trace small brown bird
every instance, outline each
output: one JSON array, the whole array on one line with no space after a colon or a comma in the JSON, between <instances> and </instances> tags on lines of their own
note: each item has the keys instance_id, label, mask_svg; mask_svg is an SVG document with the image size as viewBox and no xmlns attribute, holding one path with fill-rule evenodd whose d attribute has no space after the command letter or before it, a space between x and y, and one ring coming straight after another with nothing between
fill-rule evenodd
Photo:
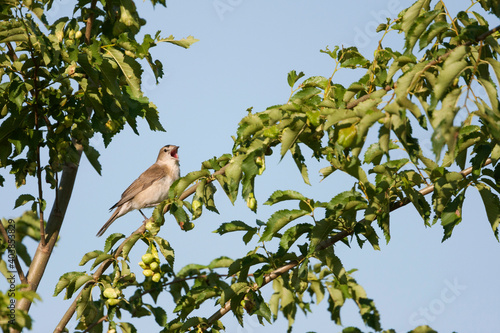
<instances>
[{"instance_id":1,"label":"small brown bird","mask_svg":"<svg viewBox=\"0 0 500 333\"><path fill-rule=\"evenodd\" d=\"M138 177L123 193L120 200L109 209L111 210L116 208L111 217L98 232L96 236L100 237L116 219L134 209L138 209L145 219L147 218L140 209L142 208L155 206L167 198L170 186L180 177L180 171L178 153L179 147L174 145L167 145L162 147L158 155L156 162Z\"/></svg>"}]
</instances>

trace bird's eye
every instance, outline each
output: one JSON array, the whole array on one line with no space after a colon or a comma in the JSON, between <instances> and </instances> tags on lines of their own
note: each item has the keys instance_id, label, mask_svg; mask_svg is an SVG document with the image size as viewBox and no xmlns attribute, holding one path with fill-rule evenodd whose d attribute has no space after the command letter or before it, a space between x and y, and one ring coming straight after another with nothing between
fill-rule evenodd
<instances>
[{"instance_id":1,"label":"bird's eye","mask_svg":"<svg viewBox=\"0 0 500 333\"><path fill-rule=\"evenodd\" d=\"M166 147L163 151L166 152L167 152L167 151Z\"/></svg>"}]
</instances>

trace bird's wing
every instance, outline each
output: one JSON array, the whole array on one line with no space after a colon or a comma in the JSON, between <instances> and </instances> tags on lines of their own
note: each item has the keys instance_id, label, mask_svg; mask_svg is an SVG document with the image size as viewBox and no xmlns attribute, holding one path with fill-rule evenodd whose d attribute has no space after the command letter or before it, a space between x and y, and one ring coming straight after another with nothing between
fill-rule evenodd
<instances>
[{"instance_id":1,"label":"bird's wing","mask_svg":"<svg viewBox=\"0 0 500 333\"><path fill-rule=\"evenodd\" d=\"M119 206L132 199L139 193L150 186L154 182L158 180L164 176L165 172L162 167L157 164L154 164L144 172L123 192L121 198L111 209Z\"/></svg>"}]
</instances>

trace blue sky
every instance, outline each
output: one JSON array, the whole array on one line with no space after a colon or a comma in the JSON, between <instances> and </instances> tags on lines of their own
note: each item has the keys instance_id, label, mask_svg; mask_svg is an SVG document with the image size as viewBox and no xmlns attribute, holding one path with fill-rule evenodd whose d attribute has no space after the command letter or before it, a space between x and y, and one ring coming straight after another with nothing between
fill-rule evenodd
<instances>
[{"instance_id":1,"label":"blue sky","mask_svg":"<svg viewBox=\"0 0 500 333\"><path fill-rule=\"evenodd\" d=\"M118 200L123 190L143 171L155 161L159 148L166 144L180 145L181 174L200 169L201 161L230 152L238 123L250 106L259 112L268 106L286 102L291 92L285 77L290 70L303 71L307 77L317 75L330 77L335 63L319 50L337 45L357 46L364 55L370 58L380 38L375 33L376 26L411 5L413 1L283 1L209 0L205 1L168 1L168 9L139 2L141 16L148 21L147 32L153 34L160 29L164 38L171 34L178 38L192 35L201 40L187 50L168 44L160 45L151 52L164 63L165 78L156 86L151 72L145 71L143 90L158 107L166 133L150 133L145 122L140 123L140 137L127 129L117 136L107 149L97 140L93 142L101 154L102 176L98 175L83 157L75 187L58 243L39 288L43 300L30 308L36 333L52 331L70 302L52 296L58 277L68 271L88 271L89 266L77 266L84 253L103 247L105 238L96 238L95 233L109 217L108 208ZM456 229L452 238L441 244L442 228L438 225L426 228L413 207L407 206L391 214L392 240L379 251L366 247L360 250L354 243L352 249L339 244L334 249L347 269L358 268L354 276L377 306L385 329L393 328L400 332L406 332L418 325L427 324L440 332L495 332L500 326L498 296L500 289L498 282L500 248L492 233L477 191L471 187L467 192L462 222ZM176 270L190 263L204 264L221 255L242 256L254 246L241 247L240 235L221 236L212 233L221 223L238 219L253 225L257 218L265 221L276 207L259 206L258 214L251 213L241 199L233 207L221 192L216 199L221 215L206 213L197 221L194 231L185 233L170 217L160 233L176 250ZM325 165L312 160L309 166L311 186L305 185L291 159L272 157L266 161L267 171L256 180L258 201L262 204L275 189L293 189L325 202L339 192L352 187L352 180L338 173L320 183L319 169ZM326 299L305 316L298 313L294 332L337 332L343 329L329 320ZM0 193L0 210L4 217L14 218L22 213L22 208L13 210L15 198L22 193L36 193L35 180L29 180L27 186L13 192L14 181L3 172L8 181ZM245 328L241 328L229 313L222 320L229 332L286 332L287 321L282 318L274 325L260 326L254 318L245 317ZM138 212L132 212L113 223L107 233L118 232L128 234L137 228L142 219ZM364 328L354 305L350 301L341 312L344 325ZM49 21L62 14L71 16L72 2L55 0ZM348 70L336 74L334 81L346 85L357 79L356 73ZM156 331L156 324L142 319L136 326L140 332ZM468 7L470 1L446 1L451 12ZM402 36L394 34L383 43L395 47L402 45ZM140 268L135 264L145 249L138 247L132 257L132 267L140 274ZM216 309L204 305L196 315L209 317ZM170 297L164 297L160 302L167 310L173 308ZM498 26L498 18L490 17L490 25ZM270 285L263 290L268 297L273 291ZM72 331L76 325L74 319L68 327ZM169 312L169 320L175 317Z\"/></svg>"}]
</instances>

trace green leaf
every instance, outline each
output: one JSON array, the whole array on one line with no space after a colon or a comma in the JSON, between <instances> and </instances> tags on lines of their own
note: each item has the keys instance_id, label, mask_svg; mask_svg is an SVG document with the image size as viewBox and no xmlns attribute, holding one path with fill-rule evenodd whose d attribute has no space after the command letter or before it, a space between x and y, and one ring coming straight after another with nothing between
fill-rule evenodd
<instances>
[{"instance_id":1,"label":"green leaf","mask_svg":"<svg viewBox=\"0 0 500 333\"><path fill-rule=\"evenodd\" d=\"M335 218L327 218L317 221L311 232L310 235L309 253L314 253L318 245L324 240L329 237L332 231L338 224Z\"/></svg>"},{"instance_id":2,"label":"green leaf","mask_svg":"<svg viewBox=\"0 0 500 333\"><path fill-rule=\"evenodd\" d=\"M306 127L307 123L303 120L299 118L295 118L292 124L284 129L282 134L281 143L282 143L281 150L281 158L283 158L286 153L296 142L303 129Z\"/></svg>"},{"instance_id":3,"label":"green leaf","mask_svg":"<svg viewBox=\"0 0 500 333\"><path fill-rule=\"evenodd\" d=\"M59 280L55 287L54 296L57 296L62 290L66 289L65 299L71 298L73 293L77 290L85 283L92 279L92 277L88 275L83 272L77 272L69 272L62 275ZM78 286L78 288L75 287Z\"/></svg>"},{"instance_id":4,"label":"green leaf","mask_svg":"<svg viewBox=\"0 0 500 333\"><path fill-rule=\"evenodd\" d=\"M234 260L228 257L222 256L211 261L209 265L207 267L211 269L220 268L226 268L230 266L234 261Z\"/></svg>"},{"instance_id":5,"label":"green leaf","mask_svg":"<svg viewBox=\"0 0 500 333\"><path fill-rule=\"evenodd\" d=\"M433 97L431 101L432 110L443 97L455 78L469 65L465 59L469 51L469 47L464 45L456 47L446 59L443 64L442 68L437 78L436 83L433 90Z\"/></svg>"},{"instance_id":6,"label":"green leaf","mask_svg":"<svg viewBox=\"0 0 500 333\"><path fill-rule=\"evenodd\" d=\"M276 234L280 230L289 223L294 220L305 215L307 215L311 212L304 210L279 210L272 215L266 223L266 227L260 239L260 242L267 241L271 240Z\"/></svg>"},{"instance_id":7,"label":"green leaf","mask_svg":"<svg viewBox=\"0 0 500 333\"><path fill-rule=\"evenodd\" d=\"M145 304L154 316L156 323L161 327L165 327L165 326L167 323L167 316L166 312L163 308L159 307L155 307L149 304Z\"/></svg>"},{"instance_id":8,"label":"green leaf","mask_svg":"<svg viewBox=\"0 0 500 333\"><path fill-rule=\"evenodd\" d=\"M252 227L241 221L237 220L226 223L222 223L217 230L213 231L221 235L222 235L226 233L237 231L244 231L255 230L258 228Z\"/></svg>"},{"instance_id":9,"label":"green leaf","mask_svg":"<svg viewBox=\"0 0 500 333\"><path fill-rule=\"evenodd\" d=\"M306 223L300 223L298 224L293 226L288 229L284 232L282 237L280 239L280 247L284 249L286 252L292 245L292 244L296 242L298 238L304 234L309 233L313 227L313 225Z\"/></svg>"},{"instance_id":10,"label":"green leaf","mask_svg":"<svg viewBox=\"0 0 500 333\"><path fill-rule=\"evenodd\" d=\"M316 253L316 257L318 257L330 270L335 276L341 284L347 284L347 276L346 271L340 259L335 255L333 247L329 247L325 249Z\"/></svg>"},{"instance_id":11,"label":"green leaf","mask_svg":"<svg viewBox=\"0 0 500 333\"><path fill-rule=\"evenodd\" d=\"M320 88L324 90L328 85L328 79L324 77L320 76L314 76L305 80L302 84L305 87L316 87Z\"/></svg>"},{"instance_id":12,"label":"green leaf","mask_svg":"<svg viewBox=\"0 0 500 333\"><path fill-rule=\"evenodd\" d=\"M123 246L122 255L123 258L126 259L128 258L128 255L130 251L135 244L142 236L143 235L138 233L130 236L125 242Z\"/></svg>"},{"instance_id":13,"label":"green leaf","mask_svg":"<svg viewBox=\"0 0 500 333\"><path fill-rule=\"evenodd\" d=\"M120 322L116 325L119 326L122 331L122 333L137 333L137 329L131 323L125 322Z\"/></svg>"},{"instance_id":14,"label":"green leaf","mask_svg":"<svg viewBox=\"0 0 500 333\"><path fill-rule=\"evenodd\" d=\"M105 252L99 250L95 250L87 253L82 257L82 259L79 264L81 266L85 265L87 262L97 257Z\"/></svg>"},{"instance_id":15,"label":"green leaf","mask_svg":"<svg viewBox=\"0 0 500 333\"><path fill-rule=\"evenodd\" d=\"M484 204L487 216L497 241L499 240L500 215L500 199L496 194L492 193L490 188L481 183L476 186L478 189Z\"/></svg>"},{"instance_id":16,"label":"green leaf","mask_svg":"<svg viewBox=\"0 0 500 333\"><path fill-rule=\"evenodd\" d=\"M239 282L232 284L230 287L223 290L221 295L220 302L221 304L225 304L226 302L239 295L242 296L247 293L250 289L250 287L247 282Z\"/></svg>"},{"instance_id":17,"label":"green leaf","mask_svg":"<svg viewBox=\"0 0 500 333\"><path fill-rule=\"evenodd\" d=\"M199 39L197 39L192 36L188 36L188 37L177 40L175 40L173 35L170 35L169 37L157 40L158 44L160 42L167 42L187 49L188 48L193 44L199 41Z\"/></svg>"},{"instance_id":18,"label":"green leaf","mask_svg":"<svg viewBox=\"0 0 500 333\"><path fill-rule=\"evenodd\" d=\"M293 88L293 87L297 81L299 79L304 76L304 73L302 72L301 71L298 75L295 70L293 70L289 72L287 77L287 81L289 85L289 86Z\"/></svg>"},{"instance_id":19,"label":"green leaf","mask_svg":"<svg viewBox=\"0 0 500 333\"><path fill-rule=\"evenodd\" d=\"M141 66L136 60L131 57L125 55L120 51L112 47L106 47L105 49L106 53L105 56L111 56L115 61L118 65L123 75L131 90L133 97L137 98L143 96L140 88L140 79L143 71Z\"/></svg>"},{"instance_id":20,"label":"green leaf","mask_svg":"<svg viewBox=\"0 0 500 333\"><path fill-rule=\"evenodd\" d=\"M95 268L98 265L104 261L109 259L113 259L114 257L113 255L105 253L103 253L96 257L96 258L90 269L91 270Z\"/></svg>"},{"instance_id":21,"label":"green leaf","mask_svg":"<svg viewBox=\"0 0 500 333\"><path fill-rule=\"evenodd\" d=\"M409 30L406 36L405 53L411 53L418 39L419 40L426 30L427 28L436 17L443 12L442 8L441 10L426 11L420 15L415 21Z\"/></svg>"},{"instance_id":22,"label":"green leaf","mask_svg":"<svg viewBox=\"0 0 500 333\"><path fill-rule=\"evenodd\" d=\"M402 19L401 28L405 33L409 33L410 28L412 27L415 22L415 21L422 11L430 9L429 8L430 0L418 0L410 7L404 11L404 13Z\"/></svg>"},{"instance_id":23,"label":"green leaf","mask_svg":"<svg viewBox=\"0 0 500 333\"><path fill-rule=\"evenodd\" d=\"M194 182L199 179L205 177L209 177L211 172L207 169L201 169L203 170L195 171L191 172L182 177L172 185L169 191L169 197L179 197L186 188Z\"/></svg>"},{"instance_id":24,"label":"green leaf","mask_svg":"<svg viewBox=\"0 0 500 333\"><path fill-rule=\"evenodd\" d=\"M91 146L87 146L84 150L86 156L90 163L94 168L99 175L101 175L101 171L102 169L101 165L98 160L100 153L95 149Z\"/></svg>"},{"instance_id":25,"label":"green leaf","mask_svg":"<svg viewBox=\"0 0 500 333\"><path fill-rule=\"evenodd\" d=\"M178 224L184 227L185 224L189 223L189 217L183 207L183 202L181 201L176 201L171 204L169 212L174 216Z\"/></svg>"},{"instance_id":26,"label":"green leaf","mask_svg":"<svg viewBox=\"0 0 500 333\"><path fill-rule=\"evenodd\" d=\"M296 93L289 100L293 103L300 103L300 102L308 100L322 92L323 91L315 87L304 87Z\"/></svg>"},{"instance_id":27,"label":"green leaf","mask_svg":"<svg viewBox=\"0 0 500 333\"><path fill-rule=\"evenodd\" d=\"M120 239L125 238L125 235L120 233L114 233L112 234L106 238L104 249L104 253L105 251L106 253L111 250L111 249Z\"/></svg>"},{"instance_id":28,"label":"green leaf","mask_svg":"<svg viewBox=\"0 0 500 333\"><path fill-rule=\"evenodd\" d=\"M274 192L264 204L267 205L273 205L279 202L291 200L297 200L304 201L308 200L307 198L298 192L293 190L286 190L284 191L278 190Z\"/></svg>"},{"instance_id":29,"label":"green leaf","mask_svg":"<svg viewBox=\"0 0 500 333\"><path fill-rule=\"evenodd\" d=\"M444 235L442 241L444 241L450 237L452 233L455 226L459 224L462 220L462 208L463 202L465 198L465 189L458 194L452 202L448 204L444 210L441 215L441 223L443 227L444 231Z\"/></svg>"},{"instance_id":30,"label":"green leaf","mask_svg":"<svg viewBox=\"0 0 500 333\"><path fill-rule=\"evenodd\" d=\"M407 332L410 333L438 333L438 332L434 330L430 327L426 325L422 325L417 327L411 331Z\"/></svg>"},{"instance_id":31,"label":"green leaf","mask_svg":"<svg viewBox=\"0 0 500 333\"><path fill-rule=\"evenodd\" d=\"M296 165L300 172L303 179L306 184L311 185L309 179L308 174L307 167L305 163L305 159L301 152L300 148L298 144L294 144L290 149L291 154L294 161Z\"/></svg>"},{"instance_id":32,"label":"green leaf","mask_svg":"<svg viewBox=\"0 0 500 333\"><path fill-rule=\"evenodd\" d=\"M23 205L31 201L35 201L36 200L35 197L29 194L22 194L16 199L14 209Z\"/></svg>"},{"instance_id":33,"label":"green leaf","mask_svg":"<svg viewBox=\"0 0 500 333\"><path fill-rule=\"evenodd\" d=\"M169 242L162 238L158 236L155 236L154 239L160 251L170 265L173 266L174 262L175 254L174 249L170 246Z\"/></svg>"}]
</instances>

